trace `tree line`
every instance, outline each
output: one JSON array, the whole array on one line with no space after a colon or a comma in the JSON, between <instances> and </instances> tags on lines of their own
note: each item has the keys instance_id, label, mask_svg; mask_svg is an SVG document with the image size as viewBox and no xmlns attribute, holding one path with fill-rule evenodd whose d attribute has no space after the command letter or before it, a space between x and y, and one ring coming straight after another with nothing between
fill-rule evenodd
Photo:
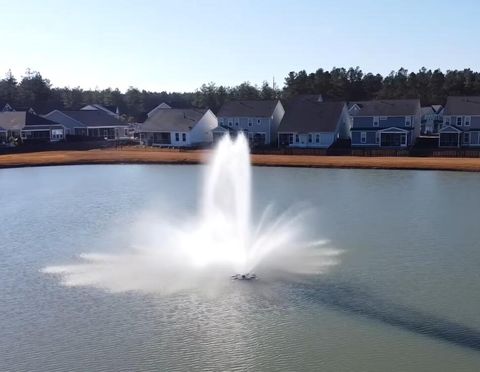
<instances>
[{"instance_id":1,"label":"tree line","mask_svg":"<svg viewBox=\"0 0 480 372\"><path fill-rule=\"evenodd\" d=\"M480 73L470 69L441 71L423 68L416 72L408 72L404 67L385 76L379 74L365 73L359 68L334 68L328 71L321 68L311 73L302 70L288 74L281 89L266 82L259 86L246 82L234 87L227 87L213 83L205 84L193 92L153 92L131 87L123 93L119 89L85 90L79 87L53 87L49 79L44 78L40 72L29 70L18 80L9 70L0 82L0 109L7 103L18 110L32 108L39 113L46 113L53 109L76 110L88 104L95 103L118 108L124 119L128 121L144 121L147 112L163 101L174 107L181 108L194 107L203 108L207 107L216 112L226 101L242 99L277 99L287 100L300 94L320 94L327 100L339 100L352 101L378 99L420 98L422 105L444 104L448 95L480 95Z\"/></svg>"}]
</instances>

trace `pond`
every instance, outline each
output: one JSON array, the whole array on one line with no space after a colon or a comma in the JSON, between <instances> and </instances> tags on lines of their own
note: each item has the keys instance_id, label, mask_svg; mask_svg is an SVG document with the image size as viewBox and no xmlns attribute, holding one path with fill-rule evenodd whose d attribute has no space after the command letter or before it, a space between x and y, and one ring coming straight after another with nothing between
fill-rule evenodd
<instances>
[{"instance_id":1,"label":"pond","mask_svg":"<svg viewBox=\"0 0 480 372\"><path fill-rule=\"evenodd\" d=\"M305 227L342 252L339 263L323 274L299 281L261 279L254 283L232 283L221 296L195 291L173 293L169 295L132 292L113 293L96 288L63 286L58 278L40 272L45 266L75 262L79 254L123 249L134 239L136 222L147 211L168 210L174 213L193 214L197 209L203 166L123 165L91 165L85 166L28 168L0 170L0 370L33 371L187 370L386 371L471 371L480 369L480 270L480 252L478 220L480 201L477 193L480 174L454 172L272 168L253 168L253 215L258 217L271 202L281 211L292 205L308 206L316 211Z\"/></svg>"}]
</instances>

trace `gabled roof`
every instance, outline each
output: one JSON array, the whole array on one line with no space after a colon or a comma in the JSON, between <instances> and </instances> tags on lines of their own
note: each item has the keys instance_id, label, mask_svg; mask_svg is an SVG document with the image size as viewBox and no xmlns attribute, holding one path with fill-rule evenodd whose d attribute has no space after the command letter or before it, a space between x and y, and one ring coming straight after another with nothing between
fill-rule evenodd
<instances>
[{"instance_id":1,"label":"gabled roof","mask_svg":"<svg viewBox=\"0 0 480 372\"><path fill-rule=\"evenodd\" d=\"M121 121L114 116L102 110L86 110L82 110L70 111L60 111L64 114L79 122L88 127L109 127L126 126L127 124Z\"/></svg>"},{"instance_id":2,"label":"gabled roof","mask_svg":"<svg viewBox=\"0 0 480 372\"><path fill-rule=\"evenodd\" d=\"M219 111L217 115L219 117L268 117L272 116L276 106L279 101L277 100L242 100L240 101L231 101L224 104Z\"/></svg>"},{"instance_id":3,"label":"gabled roof","mask_svg":"<svg viewBox=\"0 0 480 372\"><path fill-rule=\"evenodd\" d=\"M352 102L350 108L357 104L359 110L351 115L356 116L394 116L415 115L420 107L420 101L417 99L400 99L396 100L384 100L364 101Z\"/></svg>"},{"instance_id":4,"label":"gabled roof","mask_svg":"<svg viewBox=\"0 0 480 372\"><path fill-rule=\"evenodd\" d=\"M299 99L291 103L288 107L278 129L279 132L294 132L299 133L322 132L335 132L345 106L345 102L319 102L315 100Z\"/></svg>"},{"instance_id":5,"label":"gabled roof","mask_svg":"<svg viewBox=\"0 0 480 372\"><path fill-rule=\"evenodd\" d=\"M172 107L166 103L164 102L162 102L147 113L147 117L151 117L153 115L160 109L171 109Z\"/></svg>"},{"instance_id":6,"label":"gabled roof","mask_svg":"<svg viewBox=\"0 0 480 372\"><path fill-rule=\"evenodd\" d=\"M436 114L437 115L441 113L443 109L443 106L441 105L432 105L430 106L426 106L421 108L421 110L422 116L427 115L432 115Z\"/></svg>"},{"instance_id":7,"label":"gabled roof","mask_svg":"<svg viewBox=\"0 0 480 372\"><path fill-rule=\"evenodd\" d=\"M439 133L459 133L463 132L463 131L455 126L451 125L446 125L448 126L444 126L441 130L440 128Z\"/></svg>"},{"instance_id":8,"label":"gabled roof","mask_svg":"<svg viewBox=\"0 0 480 372\"><path fill-rule=\"evenodd\" d=\"M27 126L42 126L60 125L55 122L42 117L31 113L26 111L8 111L6 112L0 112L0 127L9 130L20 130Z\"/></svg>"},{"instance_id":9,"label":"gabled roof","mask_svg":"<svg viewBox=\"0 0 480 372\"><path fill-rule=\"evenodd\" d=\"M480 115L480 96L448 96L444 111L444 115Z\"/></svg>"},{"instance_id":10,"label":"gabled roof","mask_svg":"<svg viewBox=\"0 0 480 372\"><path fill-rule=\"evenodd\" d=\"M163 109L158 109L154 115L148 118L144 123L140 125L140 131L150 131L169 132L173 131L186 132L190 131L205 114L209 109L179 109L165 108Z\"/></svg>"},{"instance_id":11,"label":"gabled roof","mask_svg":"<svg viewBox=\"0 0 480 372\"><path fill-rule=\"evenodd\" d=\"M115 116L119 114L119 110L118 107L114 106L107 106L99 104L90 104L81 108L81 110L100 110L105 112L110 115Z\"/></svg>"}]
</instances>

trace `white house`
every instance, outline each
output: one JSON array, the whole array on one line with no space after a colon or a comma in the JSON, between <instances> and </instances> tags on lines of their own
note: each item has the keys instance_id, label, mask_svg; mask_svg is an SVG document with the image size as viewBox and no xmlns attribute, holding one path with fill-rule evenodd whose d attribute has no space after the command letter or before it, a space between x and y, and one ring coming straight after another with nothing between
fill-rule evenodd
<instances>
[{"instance_id":1,"label":"white house","mask_svg":"<svg viewBox=\"0 0 480 372\"><path fill-rule=\"evenodd\" d=\"M217 118L210 109L186 109L160 108L143 123L139 126L140 139L145 144L153 146L165 146L188 147L213 143L213 137L212 130L217 127L218 123Z\"/></svg>"},{"instance_id":2,"label":"white house","mask_svg":"<svg viewBox=\"0 0 480 372\"><path fill-rule=\"evenodd\" d=\"M269 145L277 141L277 134L280 123L285 113L283 106L279 100L243 100L239 101L231 101L224 104L217 114L219 127L226 129L232 132L242 132L247 136L252 147L265 145Z\"/></svg>"}]
</instances>

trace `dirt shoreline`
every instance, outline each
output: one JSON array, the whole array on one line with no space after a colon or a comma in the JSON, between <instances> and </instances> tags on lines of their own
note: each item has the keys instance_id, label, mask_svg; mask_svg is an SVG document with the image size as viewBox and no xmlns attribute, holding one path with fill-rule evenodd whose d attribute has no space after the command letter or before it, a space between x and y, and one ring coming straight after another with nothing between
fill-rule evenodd
<instances>
[{"instance_id":1,"label":"dirt shoreline","mask_svg":"<svg viewBox=\"0 0 480 372\"><path fill-rule=\"evenodd\" d=\"M0 168L70 165L95 164L197 164L205 162L210 152L206 151L161 151L118 149L110 149L108 150L71 151L51 151L0 155ZM255 154L251 156L253 165L260 166L331 168L387 169L422 170L439 170L480 172L480 158L391 157L326 156L304 155L263 155Z\"/></svg>"}]
</instances>

